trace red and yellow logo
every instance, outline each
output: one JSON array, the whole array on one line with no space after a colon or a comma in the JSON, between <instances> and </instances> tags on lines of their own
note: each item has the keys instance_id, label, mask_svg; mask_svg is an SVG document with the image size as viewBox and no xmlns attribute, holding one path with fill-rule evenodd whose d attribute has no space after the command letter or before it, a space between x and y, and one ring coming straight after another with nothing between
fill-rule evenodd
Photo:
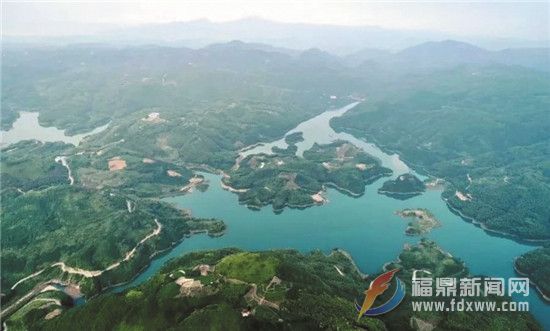
<instances>
[{"instance_id":1,"label":"red and yellow logo","mask_svg":"<svg viewBox=\"0 0 550 331\"><path fill-rule=\"evenodd\" d=\"M358 320L364 316L374 316L386 313L397 307L405 297L405 287L403 282L399 278L395 277L397 284L396 289L392 297L388 301L381 305L373 308L372 306L374 303L376 298L383 293L390 287L390 283L394 276L400 269L394 269L382 274L372 281L368 289L364 292L365 296L362 306L355 302L356 308L358 312Z\"/></svg>"}]
</instances>

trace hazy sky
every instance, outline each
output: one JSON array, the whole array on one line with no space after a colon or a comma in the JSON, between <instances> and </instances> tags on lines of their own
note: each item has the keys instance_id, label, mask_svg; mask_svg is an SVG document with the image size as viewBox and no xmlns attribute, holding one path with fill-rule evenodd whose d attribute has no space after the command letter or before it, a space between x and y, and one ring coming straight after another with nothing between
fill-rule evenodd
<instances>
[{"instance_id":1,"label":"hazy sky","mask_svg":"<svg viewBox=\"0 0 550 331\"><path fill-rule=\"evenodd\" d=\"M322 23L340 25L367 25L398 29L421 29L442 31L458 35L529 39L538 40L549 39L550 31L550 1L468 1L454 2L432 1L402 1L398 2L364 1L260 1L186 1L151 1L147 2L125 1L110 2L70 1L45 2L41 1L21 2L3 1L2 21L4 35L31 35L84 34L111 28L115 25L130 25L178 21L186 21L205 18L215 21L225 21L254 16L282 22ZM107 24L101 27L98 23Z\"/></svg>"}]
</instances>

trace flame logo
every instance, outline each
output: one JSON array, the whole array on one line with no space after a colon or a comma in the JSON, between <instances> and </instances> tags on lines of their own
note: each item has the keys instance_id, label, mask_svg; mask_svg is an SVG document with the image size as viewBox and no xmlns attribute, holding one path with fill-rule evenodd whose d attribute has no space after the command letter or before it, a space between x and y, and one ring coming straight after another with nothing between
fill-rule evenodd
<instances>
[{"instance_id":1,"label":"flame logo","mask_svg":"<svg viewBox=\"0 0 550 331\"><path fill-rule=\"evenodd\" d=\"M397 283L396 289L392 297L388 301L381 305L373 308L371 308L376 298L383 293L389 288L391 280L393 279L395 273L399 271L399 269L393 269L379 276L371 282L369 288L364 292L365 296L362 306L355 302L355 305L358 312L358 320L364 316L376 316L390 311L399 305L404 298L405 294L405 288L403 283L400 279L396 277Z\"/></svg>"}]
</instances>

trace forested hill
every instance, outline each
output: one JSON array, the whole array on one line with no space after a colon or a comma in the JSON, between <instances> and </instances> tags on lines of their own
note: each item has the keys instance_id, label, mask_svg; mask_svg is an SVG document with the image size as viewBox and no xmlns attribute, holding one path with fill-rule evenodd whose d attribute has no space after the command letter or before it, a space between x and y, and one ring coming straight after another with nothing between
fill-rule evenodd
<instances>
[{"instance_id":1,"label":"forested hill","mask_svg":"<svg viewBox=\"0 0 550 331\"><path fill-rule=\"evenodd\" d=\"M68 129L70 133L85 132L89 129L112 120L126 117L130 114L152 108L183 113L200 103L211 104L218 100L265 102L272 104L296 104L301 110L298 115L311 114L312 109L327 108L328 93L340 95L348 88L324 77L334 77L337 73L332 69L278 52L252 48L243 43L234 42L222 45L215 45L198 50L151 46L119 48L102 45L75 45L63 47L9 47L3 52L2 75L3 91L2 100L3 128L9 128L13 116L9 116L10 112L25 110L40 111L40 122L45 125L54 125L59 128Z\"/></svg>"},{"instance_id":2,"label":"forested hill","mask_svg":"<svg viewBox=\"0 0 550 331\"><path fill-rule=\"evenodd\" d=\"M495 312L489 313L465 311L450 313L413 311L411 302L420 299L411 296L411 279L416 266L420 265L433 271L433 277L469 277L468 269L460 260L443 251L433 242L422 240L418 245L404 247L397 262L388 263L386 270L399 268L399 277L406 285L406 298L394 311L380 316L358 318L353 302L364 296L363 292L375 275L364 279L346 253L334 250L328 257L319 251L304 255L294 251L275 250L264 252L250 252L228 249L190 253L171 261L149 280L138 287L116 294L103 294L89 301L86 305L67 310L55 319L43 319L53 307L30 308L7 321L8 327L50 330L94 329L99 330L123 329L140 330L385 330L418 330L420 326L448 330L500 330L504 329L523 330L541 330L539 326L527 312ZM476 297L478 301L508 301L507 297ZM382 295L382 301L390 298L393 289ZM449 304L451 297L440 297Z\"/></svg>"}]
</instances>

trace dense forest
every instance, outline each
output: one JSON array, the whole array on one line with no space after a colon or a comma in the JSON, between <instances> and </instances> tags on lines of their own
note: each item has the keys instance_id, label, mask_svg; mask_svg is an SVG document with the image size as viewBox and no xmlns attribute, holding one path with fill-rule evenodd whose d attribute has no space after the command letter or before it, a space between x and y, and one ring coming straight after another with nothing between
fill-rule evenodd
<instances>
[{"instance_id":1,"label":"dense forest","mask_svg":"<svg viewBox=\"0 0 550 331\"><path fill-rule=\"evenodd\" d=\"M516 270L520 273L528 276L542 294L546 297L545 299L550 302L550 280L548 275L550 275L550 247L546 246L526 253L516 259L515 264Z\"/></svg>"},{"instance_id":2,"label":"dense forest","mask_svg":"<svg viewBox=\"0 0 550 331\"><path fill-rule=\"evenodd\" d=\"M140 192L159 192L172 177L165 175L167 166L161 163L145 164L139 160L136 172L146 172L143 176L130 174L119 176L130 181L134 189L130 190L125 186L110 188L106 178L96 180L102 185L97 187L86 184L79 174L88 159L84 154L74 154L74 146L61 143L43 143L36 141L24 141L2 149L0 159L2 182L1 198L2 206L0 211L2 239L2 304L4 308L22 297L37 285L52 279L69 280L79 285L85 295L95 294L107 286L129 280L148 263L151 255L167 248L193 232L201 231L216 235L223 232L224 226L221 221L192 218L185 212L158 200L144 199L133 193ZM107 160L100 157L95 160L109 173ZM170 166L186 176L191 171ZM63 166L58 157L65 154L67 167ZM168 179L162 181L154 175L159 174ZM69 168L76 177L71 182ZM34 277L24 278L39 272Z\"/></svg>"}]
</instances>

